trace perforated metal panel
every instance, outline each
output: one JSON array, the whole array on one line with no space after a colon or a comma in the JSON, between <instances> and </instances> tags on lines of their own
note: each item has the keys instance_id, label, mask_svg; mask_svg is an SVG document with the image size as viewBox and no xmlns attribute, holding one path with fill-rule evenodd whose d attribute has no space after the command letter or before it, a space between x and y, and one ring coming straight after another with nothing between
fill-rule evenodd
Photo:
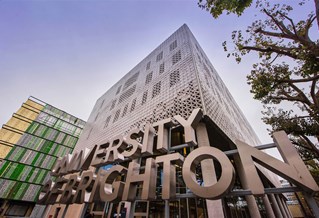
<instances>
[{"instance_id":1,"label":"perforated metal panel","mask_svg":"<svg viewBox=\"0 0 319 218\"><path fill-rule=\"evenodd\" d=\"M111 88L101 97L97 101L76 147L76 150L80 150L86 147L90 147L104 140L109 139L119 134L123 134L133 128L142 126L147 122L153 123L159 120L179 114L186 118L190 115L193 109L198 108L202 108L206 114L210 116L219 127L233 140L238 138L252 144L258 144L258 139L218 75L187 26L183 25ZM123 90L119 91L122 86Z\"/></svg>"}]
</instances>

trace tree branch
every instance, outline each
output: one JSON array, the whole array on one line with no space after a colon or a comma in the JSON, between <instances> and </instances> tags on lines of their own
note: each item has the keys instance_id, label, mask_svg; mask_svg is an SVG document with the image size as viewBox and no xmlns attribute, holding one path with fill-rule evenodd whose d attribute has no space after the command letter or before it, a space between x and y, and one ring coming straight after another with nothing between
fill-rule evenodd
<instances>
[{"instance_id":1,"label":"tree branch","mask_svg":"<svg viewBox=\"0 0 319 218\"><path fill-rule=\"evenodd\" d=\"M292 34L291 31L288 30L283 23L278 21L270 12L265 9L263 9L264 13L273 20L273 21L276 25L282 32L282 33L291 34Z\"/></svg>"},{"instance_id":2,"label":"tree branch","mask_svg":"<svg viewBox=\"0 0 319 218\"><path fill-rule=\"evenodd\" d=\"M251 46L243 46L240 50L244 49L248 50L252 50L256 51L263 52L267 53L272 52L276 53L290 57L294 59L297 59L297 56L292 54L288 52L277 50L270 48L271 47L266 48L262 48Z\"/></svg>"},{"instance_id":3,"label":"tree branch","mask_svg":"<svg viewBox=\"0 0 319 218\"><path fill-rule=\"evenodd\" d=\"M292 19L279 11L276 12L278 13L282 16L286 18L288 20L289 20L293 28L295 35L297 35L298 34L294 23Z\"/></svg>"},{"instance_id":4,"label":"tree branch","mask_svg":"<svg viewBox=\"0 0 319 218\"><path fill-rule=\"evenodd\" d=\"M315 81L319 79L319 75L315 75L317 76L301 79L296 79L282 80L278 80L278 82L282 83L286 83L290 82L295 83L299 83L306 82Z\"/></svg>"},{"instance_id":5,"label":"tree branch","mask_svg":"<svg viewBox=\"0 0 319 218\"><path fill-rule=\"evenodd\" d=\"M301 97L300 101L308 105L308 106L312 106L310 105L312 104L304 93L295 85L291 82L288 82L288 84L299 94L297 95Z\"/></svg>"}]
</instances>

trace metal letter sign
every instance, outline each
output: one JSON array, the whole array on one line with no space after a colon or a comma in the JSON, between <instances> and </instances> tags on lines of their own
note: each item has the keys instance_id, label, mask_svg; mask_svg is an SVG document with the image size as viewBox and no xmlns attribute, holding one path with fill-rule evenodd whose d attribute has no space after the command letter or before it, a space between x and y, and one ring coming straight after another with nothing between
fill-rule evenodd
<instances>
[{"instance_id":1,"label":"metal letter sign","mask_svg":"<svg viewBox=\"0 0 319 218\"><path fill-rule=\"evenodd\" d=\"M81 151L72 155L68 155L58 160L51 174L57 178L54 182L50 180L43 186L37 204L51 204L60 203L64 204L100 201L106 202L133 201L137 200L137 185L141 187L139 199L144 200L153 200L157 198L156 194L157 168L161 165L163 169L162 180L162 190L161 199L168 200L176 198L176 167L182 167L182 176L187 187L196 196L208 199L218 199L232 192L235 176L235 171L233 165L224 152L214 147L209 146L209 141L206 146L197 148L190 152L185 158L178 153L169 153L169 128L178 123L184 130L186 146L197 146L195 130L203 119L203 112L199 109L195 109L187 120L178 115L174 117L175 123L171 118L151 124L146 124L144 131L140 129L132 129L126 136L118 135L113 138L95 146L90 150ZM276 132L274 136L274 140L285 162L280 161L273 157L241 141L236 141L237 151L231 154L238 154L235 163L240 165L243 172L239 175L245 183L244 187L254 195L260 195L265 193L265 189L257 172L256 163L284 178L310 195L319 190L319 188L293 146L284 132ZM219 163L221 171L217 182L200 185L196 180L195 168L200 166L201 161L212 160ZM131 161L126 167L116 164L108 170L99 169L97 173L95 168L109 164L126 162ZM145 166L141 167L137 160L141 157L146 157ZM157 136L157 140L154 145L154 137ZM199 133L196 137L202 137Z\"/></svg>"}]
</instances>

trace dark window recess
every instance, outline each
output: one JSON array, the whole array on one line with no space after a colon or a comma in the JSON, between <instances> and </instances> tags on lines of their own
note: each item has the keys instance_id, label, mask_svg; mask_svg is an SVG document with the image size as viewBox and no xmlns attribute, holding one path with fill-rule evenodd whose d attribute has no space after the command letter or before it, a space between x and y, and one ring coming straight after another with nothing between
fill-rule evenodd
<instances>
[{"instance_id":1,"label":"dark window recess","mask_svg":"<svg viewBox=\"0 0 319 218\"><path fill-rule=\"evenodd\" d=\"M146 78L145 83L146 84L150 83L152 79L153 72L152 72L148 74L147 74Z\"/></svg>"},{"instance_id":2,"label":"dark window recess","mask_svg":"<svg viewBox=\"0 0 319 218\"><path fill-rule=\"evenodd\" d=\"M159 70L159 74L162 74L164 71L164 63L162 63L161 65L160 63Z\"/></svg>"},{"instance_id":3,"label":"dark window recess","mask_svg":"<svg viewBox=\"0 0 319 218\"><path fill-rule=\"evenodd\" d=\"M138 72L136 73L129 78L125 83L123 86L123 90L124 90L135 82L136 82L136 81L138 77L140 72Z\"/></svg>"},{"instance_id":4,"label":"dark window recess","mask_svg":"<svg viewBox=\"0 0 319 218\"><path fill-rule=\"evenodd\" d=\"M98 119L99 115L99 113L98 113L95 118L94 122Z\"/></svg>"},{"instance_id":5,"label":"dark window recess","mask_svg":"<svg viewBox=\"0 0 319 218\"><path fill-rule=\"evenodd\" d=\"M146 69L147 70L151 69L150 68L151 63L150 60L147 64Z\"/></svg>"},{"instance_id":6,"label":"dark window recess","mask_svg":"<svg viewBox=\"0 0 319 218\"><path fill-rule=\"evenodd\" d=\"M119 86L117 90L116 95L119 94L120 90L121 92L121 87L123 86Z\"/></svg>"},{"instance_id":7,"label":"dark window recess","mask_svg":"<svg viewBox=\"0 0 319 218\"><path fill-rule=\"evenodd\" d=\"M174 50L177 46L177 40L173 41L170 45L170 51Z\"/></svg>"},{"instance_id":8,"label":"dark window recess","mask_svg":"<svg viewBox=\"0 0 319 218\"><path fill-rule=\"evenodd\" d=\"M105 100L103 100L100 106L101 109L103 105L105 101ZM76 122L75 120L74 123Z\"/></svg>"},{"instance_id":9,"label":"dark window recess","mask_svg":"<svg viewBox=\"0 0 319 218\"><path fill-rule=\"evenodd\" d=\"M122 113L122 117L124 117L126 115L128 107L128 104L126 104L124 108Z\"/></svg>"},{"instance_id":10,"label":"dark window recess","mask_svg":"<svg viewBox=\"0 0 319 218\"><path fill-rule=\"evenodd\" d=\"M159 94L161 90L161 81L157 83L153 86L152 97L153 98Z\"/></svg>"},{"instance_id":11,"label":"dark window recess","mask_svg":"<svg viewBox=\"0 0 319 218\"><path fill-rule=\"evenodd\" d=\"M119 104L128 98L133 95L136 89L136 85L133 86L120 95L118 104Z\"/></svg>"},{"instance_id":12,"label":"dark window recess","mask_svg":"<svg viewBox=\"0 0 319 218\"><path fill-rule=\"evenodd\" d=\"M177 70L173 72L170 74L170 87L174 86L176 84L180 81L180 75L179 70Z\"/></svg>"},{"instance_id":13,"label":"dark window recess","mask_svg":"<svg viewBox=\"0 0 319 218\"><path fill-rule=\"evenodd\" d=\"M106 118L104 127L105 129L108 125L110 121L111 117L111 115L110 115Z\"/></svg>"},{"instance_id":14,"label":"dark window recess","mask_svg":"<svg viewBox=\"0 0 319 218\"><path fill-rule=\"evenodd\" d=\"M113 100L111 105L110 110L111 110L115 107L116 101L116 100L117 99Z\"/></svg>"},{"instance_id":15,"label":"dark window recess","mask_svg":"<svg viewBox=\"0 0 319 218\"><path fill-rule=\"evenodd\" d=\"M163 56L163 51L162 51L157 55L156 60L157 62L161 60L162 60Z\"/></svg>"},{"instance_id":16,"label":"dark window recess","mask_svg":"<svg viewBox=\"0 0 319 218\"><path fill-rule=\"evenodd\" d=\"M208 76L205 74L204 74L207 86L210 88L211 87L210 84Z\"/></svg>"},{"instance_id":17,"label":"dark window recess","mask_svg":"<svg viewBox=\"0 0 319 218\"><path fill-rule=\"evenodd\" d=\"M134 111L136 103L136 98L132 100L132 102L130 112Z\"/></svg>"},{"instance_id":18,"label":"dark window recess","mask_svg":"<svg viewBox=\"0 0 319 218\"><path fill-rule=\"evenodd\" d=\"M146 103L147 97L148 92L146 91L143 93L142 102L141 104L144 105L142 104Z\"/></svg>"},{"instance_id":19,"label":"dark window recess","mask_svg":"<svg viewBox=\"0 0 319 218\"><path fill-rule=\"evenodd\" d=\"M119 117L120 113L120 109L118 109L115 114L114 116L113 123L117 121Z\"/></svg>"},{"instance_id":20,"label":"dark window recess","mask_svg":"<svg viewBox=\"0 0 319 218\"><path fill-rule=\"evenodd\" d=\"M177 62L181 60L181 51L180 50L176 52L172 57L172 63L173 65L177 63Z\"/></svg>"},{"instance_id":21,"label":"dark window recess","mask_svg":"<svg viewBox=\"0 0 319 218\"><path fill-rule=\"evenodd\" d=\"M201 58L197 52L197 54L198 58L200 63L202 63Z\"/></svg>"}]
</instances>

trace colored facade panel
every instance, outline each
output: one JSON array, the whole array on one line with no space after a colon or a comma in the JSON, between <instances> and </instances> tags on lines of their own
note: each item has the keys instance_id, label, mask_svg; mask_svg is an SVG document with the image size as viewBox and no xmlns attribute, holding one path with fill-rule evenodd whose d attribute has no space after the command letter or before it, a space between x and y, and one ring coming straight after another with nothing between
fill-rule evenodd
<instances>
[{"instance_id":1,"label":"colored facade panel","mask_svg":"<svg viewBox=\"0 0 319 218\"><path fill-rule=\"evenodd\" d=\"M0 198L8 201L15 200L32 202L36 201L40 190L45 181L50 177L49 173L58 158L72 152L80 134L84 126L85 122L69 114L35 98L30 97L4 126L0 131Z\"/></svg>"}]
</instances>

